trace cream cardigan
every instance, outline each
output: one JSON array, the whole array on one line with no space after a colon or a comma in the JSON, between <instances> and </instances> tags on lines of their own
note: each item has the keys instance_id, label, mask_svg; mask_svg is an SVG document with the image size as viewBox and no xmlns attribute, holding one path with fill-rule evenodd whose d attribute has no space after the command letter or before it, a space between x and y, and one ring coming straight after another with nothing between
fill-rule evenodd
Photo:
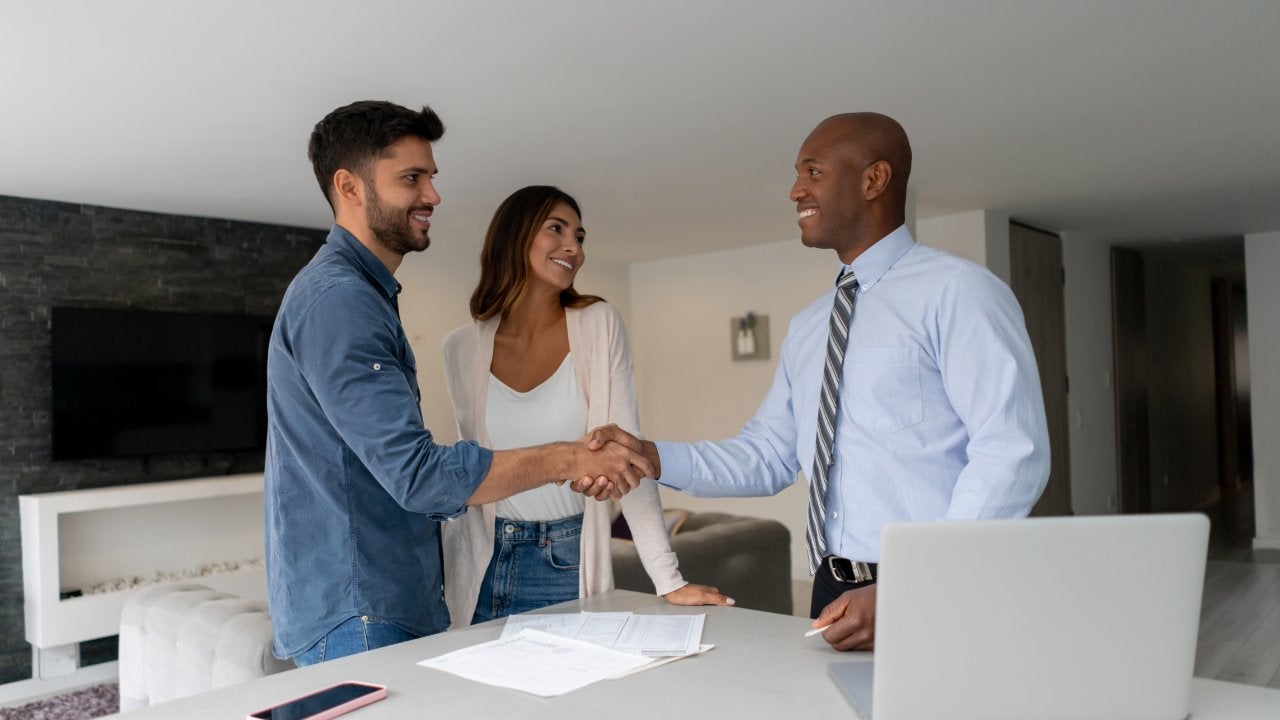
<instances>
[{"instance_id":1,"label":"cream cardigan","mask_svg":"<svg viewBox=\"0 0 1280 720\"><path fill-rule=\"evenodd\" d=\"M598 302L583 308L565 310L570 353L588 405L588 429L613 423L628 431L639 434L632 363L625 330L618 311L606 303ZM443 340L444 370L460 438L489 445L485 412L494 341L500 318L472 323L454 330ZM485 572L491 559L496 514L492 503L469 508L465 515L444 524L445 594L453 628L469 626ZM647 480L623 497L620 505L634 536L641 561L660 596L686 584L677 568L677 559L669 544L656 483ZM588 499L583 521L580 567L580 597L612 590L613 578L610 549L610 515L608 503Z\"/></svg>"}]
</instances>

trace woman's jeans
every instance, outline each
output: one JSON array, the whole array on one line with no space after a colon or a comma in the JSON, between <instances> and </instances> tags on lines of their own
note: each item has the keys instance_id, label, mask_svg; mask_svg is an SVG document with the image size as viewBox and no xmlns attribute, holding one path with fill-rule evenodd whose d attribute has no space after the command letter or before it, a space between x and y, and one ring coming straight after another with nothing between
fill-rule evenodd
<instances>
[{"instance_id":1,"label":"woman's jeans","mask_svg":"<svg viewBox=\"0 0 1280 720\"><path fill-rule=\"evenodd\" d=\"M578 515L551 522L509 520L498 518L495 525L494 552L482 583L472 624L533 610L578 598L582 516Z\"/></svg>"}]
</instances>

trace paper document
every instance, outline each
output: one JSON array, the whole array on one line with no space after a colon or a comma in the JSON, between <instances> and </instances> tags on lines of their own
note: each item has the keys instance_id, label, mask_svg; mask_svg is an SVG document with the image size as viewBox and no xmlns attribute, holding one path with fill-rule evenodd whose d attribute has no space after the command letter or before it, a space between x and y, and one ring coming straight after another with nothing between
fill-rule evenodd
<instances>
[{"instance_id":1,"label":"paper document","mask_svg":"<svg viewBox=\"0 0 1280 720\"><path fill-rule=\"evenodd\" d=\"M419 662L421 666L442 670L462 677L492 685L514 689L544 697L559 695L650 663L647 658L604 648L593 644L525 628L513 636L473 646Z\"/></svg>"},{"instance_id":2,"label":"paper document","mask_svg":"<svg viewBox=\"0 0 1280 720\"><path fill-rule=\"evenodd\" d=\"M676 656L652 658L648 663L639 667L624 671L611 676L606 679L613 680L617 680L630 675L655 668L691 656L685 655L683 656ZM702 654L714 649L715 645L711 644L700 644L694 655Z\"/></svg>"},{"instance_id":3,"label":"paper document","mask_svg":"<svg viewBox=\"0 0 1280 720\"><path fill-rule=\"evenodd\" d=\"M649 657L677 657L698 653L706 615L637 615L629 612L615 613L582 612L565 614L522 614L508 617L502 634L503 638L511 637L526 629L532 629L559 636L588 642L619 651Z\"/></svg>"}]
</instances>

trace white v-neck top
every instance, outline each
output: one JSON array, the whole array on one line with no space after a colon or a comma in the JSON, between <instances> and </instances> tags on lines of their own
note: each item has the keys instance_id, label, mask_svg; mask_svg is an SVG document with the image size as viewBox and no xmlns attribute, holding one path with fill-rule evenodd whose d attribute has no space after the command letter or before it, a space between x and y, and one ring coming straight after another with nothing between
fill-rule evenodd
<instances>
[{"instance_id":1,"label":"white v-neck top","mask_svg":"<svg viewBox=\"0 0 1280 720\"><path fill-rule=\"evenodd\" d=\"M486 407L486 422L492 450L504 450L527 447L552 442L578 439L587 432L587 402L569 353L552 376L528 392L520 392L510 388L490 373ZM585 508L585 496L570 489L569 483L561 485L547 484L498 501L495 509L498 517L515 520L552 521L582 514Z\"/></svg>"}]
</instances>

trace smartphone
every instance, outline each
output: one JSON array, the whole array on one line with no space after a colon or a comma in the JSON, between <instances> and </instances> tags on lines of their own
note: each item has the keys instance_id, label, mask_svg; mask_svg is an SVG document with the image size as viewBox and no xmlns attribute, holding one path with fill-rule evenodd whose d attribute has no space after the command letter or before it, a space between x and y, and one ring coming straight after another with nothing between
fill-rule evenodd
<instances>
[{"instance_id":1,"label":"smartphone","mask_svg":"<svg viewBox=\"0 0 1280 720\"><path fill-rule=\"evenodd\" d=\"M247 720L326 720L387 697L386 686L357 682L344 682L257 712L250 714Z\"/></svg>"}]
</instances>

